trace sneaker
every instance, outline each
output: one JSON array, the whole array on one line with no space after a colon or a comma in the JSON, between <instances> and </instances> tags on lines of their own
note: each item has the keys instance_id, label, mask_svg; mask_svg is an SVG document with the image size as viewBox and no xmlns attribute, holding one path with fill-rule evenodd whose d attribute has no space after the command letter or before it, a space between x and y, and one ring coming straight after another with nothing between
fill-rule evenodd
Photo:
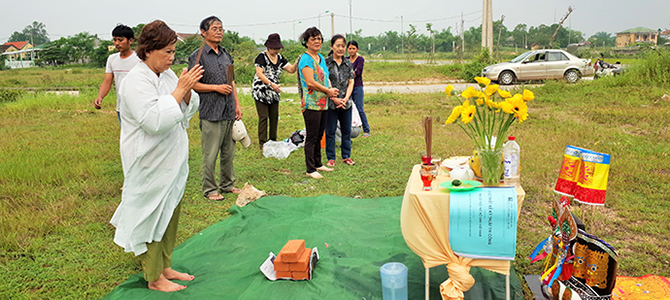
<instances>
[{"instance_id":1,"label":"sneaker","mask_svg":"<svg viewBox=\"0 0 670 300\"><path fill-rule=\"evenodd\" d=\"M325 165L329 167L334 167L335 165L335 160L328 160L327 164Z\"/></svg>"},{"instance_id":2,"label":"sneaker","mask_svg":"<svg viewBox=\"0 0 670 300\"><path fill-rule=\"evenodd\" d=\"M345 159L342 161L348 165L355 165L355 162L349 158Z\"/></svg>"},{"instance_id":3,"label":"sneaker","mask_svg":"<svg viewBox=\"0 0 670 300\"><path fill-rule=\"evenodd\" d=\"M316 170L321 171L329 172L334 170L331 168L329 168L325 166L320 166L322 167L316 168Z\"/></svg>"},{"instance_id":4,"label":"sneaker","mask_svg":"<svg viewBox=\"0 0 670 300\"><path fill-rule=\"evenodd\" d=\"M323 178L323 176L319 173L317 171L310 173L306 173L306 175L312 178L317 179Z\"/></svg>"},{"instance_id":5,"label":"sneaker","mask_svg":"<svg viewBox=\"0 0 670 300\"><path fill-rule=\"evenodd\" d=\"M371 134L369 133L364 133L362 137L365 138L371 137Z\"/></svg>"}]
</instances>

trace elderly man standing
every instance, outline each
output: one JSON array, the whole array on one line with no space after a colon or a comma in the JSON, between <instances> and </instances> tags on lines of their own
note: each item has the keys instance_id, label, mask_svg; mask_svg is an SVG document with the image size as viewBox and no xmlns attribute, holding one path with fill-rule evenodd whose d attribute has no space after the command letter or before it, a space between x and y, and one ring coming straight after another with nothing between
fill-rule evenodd
<instances>
[{"instance_id":1,"label":"elderly man standing","mask_svg":"<svg viewBox=\"0 0 670 300\"><path fill-rule=\"evenodd\" d=\"M200 22L200 30L205 42L198 62L199 48L189 56L189 69L199 63L205 71L201 79L193 88L200 96L200 106L199 110L200 126L202 133L202 145L203 163L202 167L203 179L203 185L202 189L204 197L217 201L224 200L222 193L239 193L240 189L234 187L235 179L233 164L235 149L235 143L232 137L232 129L234 121L242 118L242 112L233 78L228 78L227 69L234 62L232 56L219 44L222 40L224 31L222 22L217 16L210 16ZM220 181L217 185L215 176L216 160L220 153Z\"/></svg>"}]
</instances>

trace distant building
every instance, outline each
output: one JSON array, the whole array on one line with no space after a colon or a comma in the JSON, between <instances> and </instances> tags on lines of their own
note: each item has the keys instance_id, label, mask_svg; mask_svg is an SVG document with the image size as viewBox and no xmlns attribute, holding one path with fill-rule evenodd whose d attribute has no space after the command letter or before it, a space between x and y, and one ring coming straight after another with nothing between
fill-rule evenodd
<instances>
[{"instance_id":1,"label":"distant building","mask_svg":"<svg viewBox=\"0 0 670 300\"><path fill-rule=\"evenodd\" d=\"M616 43L616 47L625 47L635 43L648 43L653 45L657 45L658 32L652 29L647 28L643 27L636 27L617 33Z\"/></svg>"},{"instance_id":2,"label":"distant building","mask_svg":"<svg viewBox=\"0 0 670 300\"><path fill-rule=\"evenodd\" d=\"M659 34L659 37L665 39L665 44L663 44L667 46L670 45L670 30L665 30Z\"/></svg>"},{"instance_id":3,"label":"distant building","mask_svg":"<svg viewBox=\"0 0 670 300\"><path fill-rule=\"evenodd\" d=\"M4 52L11 52L23 50L27 50L33 48L33 45L26 41L21 41L23 42L8 42L3 45L4 46L9 46ZM12 59L24 59L29 58L30 53L23 52L23 53L12 54Z\"/></svg>"}]
</instances>

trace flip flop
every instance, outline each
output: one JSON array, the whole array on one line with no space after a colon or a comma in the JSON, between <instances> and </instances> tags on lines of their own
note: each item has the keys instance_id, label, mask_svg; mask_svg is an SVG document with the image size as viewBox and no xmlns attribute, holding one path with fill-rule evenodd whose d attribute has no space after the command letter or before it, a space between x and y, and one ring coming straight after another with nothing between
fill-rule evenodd
<instances>
[{"instance_id":1,"label":"flip flop","mask_svg":"<svg viewBox=\"0 0 670 300\"><path fill-rule=\"evenodd\" d=\"M312 178L317 179L323 178L323 176L319 173L317 171L310 173L306 173L306 175Z\"/></svg>"}]
</instances>

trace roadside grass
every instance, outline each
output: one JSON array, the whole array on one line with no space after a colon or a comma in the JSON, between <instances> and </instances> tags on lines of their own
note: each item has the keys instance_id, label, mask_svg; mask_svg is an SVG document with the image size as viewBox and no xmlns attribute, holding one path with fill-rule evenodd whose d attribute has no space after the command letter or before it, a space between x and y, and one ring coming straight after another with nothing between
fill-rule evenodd
<instances>
[{"instance_id":1,"label":"roadside grass","mask_svg":"<svg viewBox=\"0 0 670 300\"><path fill-rule=\"evenodd\" d=\"M0 284L0 299L54 299L101 298L131 275L142 272L138 261L113 243L114 228L108 223L120 200L123 178L118 150L118 124L114 110L114 94L110 93L100 110L93 110L91 103L98 90L82 89L80 97L26 92L18 101L0 104L0 219L0 269L9 275ZM669 277L670 247L670 146L667 142L670 137L670 103L658 99L670 91L668 84L645 84L622 76L571 85L560 81L550 81L541 87L532 87L537 99L529 103L529 120L513 125L509 133L515 135L522 147L522 184L527 193L519 221L516 269L520 274L540 274L541 264L530 265L526 258L538 242L551 233L546 218L550 213L552 200L559 196L553 192L565 145L575 145L612 155L606 206L597 208L574 203L572 211L586 222L588 231L604 239L620 252L618 275L637 276L652 274ZM443 157L472 154L473 145L457 126L443 124L456 100L445 100L444 94L413 94L377 93L366 95L366 108L371 124L373 137L353 139L352 156L357 166L349 167L337 161L336 170L321 180L308 179L305 175L303 149L295 151L285 160L264 158L256 143L246 149L237 146L235 167L239 188L247 182L271 195L306 197L324 194L366 198L402 195L410 172L424 147L421 116L440 117L434 129L434 154ZM178 244L228 216L227 210L236 200L230 194L221 202L207 201L200 193L201 154L197 115L188 130L190 141L190 172L178 235ZM286 138L294 131L304 127L299 101L280 103L279 138ZM397 78L408 81L417 72L408 65L388 63L389 71L368 66L366 78ZM245 124L252 140L256 141L257 119L253 99L248 95L241 95ZM297 95L287 94L283 99L298 99ZM404 73L406 77L394 77L394 73Z\"/></svg>"},{"instance_id":2,"label":"roadside grass","mask_svg":"<svg viewBox=\"0 0 670 300\"><path fill-rule=\"evenodd\" d=\"M15 69L0 71L0 88L32 87L39 88L68 87L72 87L99 86L104 76L104 68L92 68L84 66L72 65L68 65L67 68L37 68Z\"/></svg>"},{"instance_id":3,"label":"roadside grass","mask_svg":"<svg viewBox=\"0 0 670 300\"><path fill-rule=\"evenodd\" d=\"M447 82L456 78L455 76L450 76L445 73L443 66L435 65L419 65L409 62L386 62L378 61L370 62L366 61L365 66L365 70L363 76L366 82L398 82L418 84L425 83L434 83Z\"/></svg>"}]
</instances>

